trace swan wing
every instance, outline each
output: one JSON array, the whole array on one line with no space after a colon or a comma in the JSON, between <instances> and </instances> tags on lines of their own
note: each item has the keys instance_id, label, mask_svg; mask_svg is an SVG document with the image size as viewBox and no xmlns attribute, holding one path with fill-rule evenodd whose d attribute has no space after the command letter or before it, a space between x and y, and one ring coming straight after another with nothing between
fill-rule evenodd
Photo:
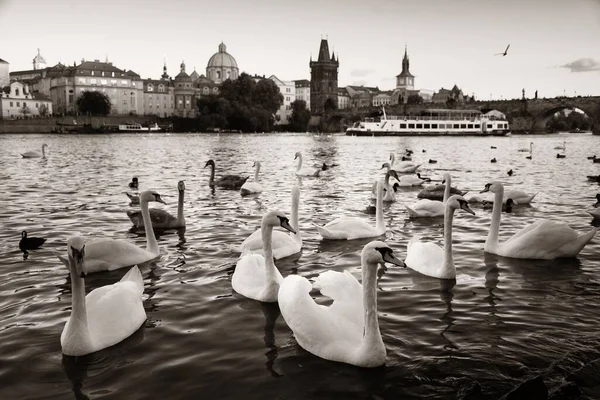
<instances>
[{"instance_id":1,"label":"swan wing","mask_svg":"<svg viewBox=\"0 0 600 400\"><path fill-rule=\"evenodd\" d=\"M438 270L442 267L444 258L444 253L442 248L436 244L431 242L422 242L419 236L414 235L407 247L407 253L405 261L406 266L425 275L434 276Z\"/></svg>"},{"instance_id":2,"label":"swan wing","mask_svg":"<svg viewBox=\"0 0 600 400\"><path fill-rule=\"evenodd\" d=\"M246 181L242 186L240 189L242 195L245 195L254 193L258 193L262 192L262 186L260 183L256 182L248 182Z\"/></svg>"},{"instance_id":3,"label":"swan wing","mask_svg":"<svg viewBox=\"0 0 600 400\"><path fill-rule=\"evenodd\" d=\"M87 242L85 246L85 264L87 272L94 272L102 270L112 270L124 267L131 266L152 260L158 256L158 254L153 254L123 239L117 239L103 238Z\"/></svg>"},{"instance_id":4,"label":"swan wing","mask_svg":"<svg viewBox=\"0 0 600 400\"><path fill-rule=\"evenodd\" d=\"M432 200L426 199L422 199L410 206L405 206L408 212L411 217L428 217L443 216L445 207L443 202L439 201Z\"/></svg>"},{"instance_id":5,"label":"swan wing","mask_svg":"<svg viewBox=\"0 0 600 400\"><path fill-rule=\"evenodd\" d=\"M246 297L256 300L270 302L277 301L277 291L283 278L276 268L276 276L274 282L267 282L265 262L264 256L257 254L246 254L237 261L235 270L232 279L232 288L238 293Z\"/></svg>"},{"instance_id":6,"label":"swan wing","mask_svg":"<svg viewBox=\"0 0 600 400\"><path fill-rule=\"evenodd\" d=\"M101 287L90 292L86 297L86 306L89 331L95 349L102 349L118 343L133 334L146 320L146 314L142 303L143 285L139 269L135 266L117 283Z\"/></svg>"},{"instance_id":7,"label":"swan wing","mask_svg":"<svg viewBox=\"0 0 600 400\"><path fill-rule=\"evenodd\" d=\"M377 232L376 228L364 221L364 220L352 217L341 217L324 225L326 226L320 227L315 225L322 237L326 239L346 239L350 240L354 239L372 237L381 235L386 232Z\"/></svg>"},{"instance_id":8,"label":"swan wing","mask_svg":"<svg viewBox=\"0 0 600 400\"><path fill-rule=\"evenodd\" d=\"M295 238L296 235L291 234L278 230L274 230L272 236L272 245L273 255L275 259L279 259L287 257L297 253L301 251L302 241ZM254 232L241 243L239 250L243 255L250 253L260 254L264 255L262 244L261 228Z\"/></svg>"},{"instance_id":9,"label":"swan wing","mask_svg":"<svg viewBox=\"0 0 600 400\"><path fill-rule=\"evenodd\" d=\"M362 286L354 276L347 271L339 272L329 270L316 277L314 281L314 286L320 290L321 294L332 299L333 303L329 307L329 311L337 315L341 318L347 319L349 324L354 324L356 329L361 329L364 325L363 299L362 290Z\"/></svg>"}]
</instances>

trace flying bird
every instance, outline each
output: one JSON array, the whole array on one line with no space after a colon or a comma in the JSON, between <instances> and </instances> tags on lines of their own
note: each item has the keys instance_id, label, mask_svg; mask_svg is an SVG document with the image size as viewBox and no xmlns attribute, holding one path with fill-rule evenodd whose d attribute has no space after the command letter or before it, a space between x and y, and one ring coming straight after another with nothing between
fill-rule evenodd
<instances>
[{"instance_id":1,"label":"flying bird","mask_svg":"<svg viewBox=\"0 0 600 400\"><path fill-rule=\"evenodd\" d=\"M501 55L506 56L509 48L510 46L510 44L509 44L503 53L497 53L494 55Z\"/></svg>"}]
</instances>

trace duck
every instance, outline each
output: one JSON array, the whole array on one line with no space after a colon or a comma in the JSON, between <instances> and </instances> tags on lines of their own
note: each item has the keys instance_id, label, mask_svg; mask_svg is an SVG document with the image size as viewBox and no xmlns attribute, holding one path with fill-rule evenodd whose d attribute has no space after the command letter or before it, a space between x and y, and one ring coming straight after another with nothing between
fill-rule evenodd
<instances>
[{"instance_id":1,"label":"duck","mask_svg":"<svg viewBox=\"0 0 600 400\"><path fill-rule=\"evenodd\" d=\"M595 197L597 201L593 206L594 206L594 209L590 211L588 211L589 214L596 219L600 219L600 193L597 193Z\"/></svg>"},{"instance_id":2,"label":"duck","mask_svg":"<svg viewBox=\"0 0 600 400\"><path fill-rule=\"evenodd\" d=\"M401 161L412 161L412 158L409 156L402 156L401 159Z\"/></svg>"},{"instance_id":3,"label":"duck","mask_svg":"<svg viewBox=\"0 0 600 400\"><path fill-rule=\"evenodd\" d=\"M526 156L526 160L527 159L531 160L532 159L532 155L531 154L528 156Z\"/></svg>"},{"instance_id":4,"label":"duck","mask_svg":"<svg viewBox=\"0 0 600 400\"><path fill-rule=\"evenodd\" d=\"M502 211L507 213L511 213L512 211L512 206L516 204L514 200L512 198L508 198L503 204L502 207ZM493 207L494 201L482 200L481 203L483 208L486 209L492 209Z\"/></svg>"},{"instance_id":5,"label":"duck","mask_svg":"<svg viewBox=\"0 0 600 400\"><path fill-rule=\"evenodd\" d=\"M505 187L499 182L493 182L485 185L481 193L490 191L495 195L490 228L483 251L501 256L522 259L541 259L550 260L565 257L576 257L579 253L593 238L598 228L594 228L586 233L579 234L565 223L542 219L528 225L503 242L499 242L498 237L502 210L501 205Z\"/></svg>"},{"instance_id":6,"label":"duck","mask_svg":"<svg viewBox=\"0 0 600 400\"><path fill-rule=\"evenodd\" d=\"M425 199L421 199L410 206L406 205L405 206L410 217L414 218L427 217L437 217L444 216L445 210L446 209L445 204L450 195L451 183L451 177L449 173L445 173L443 176L444 194L442 201Z\"/></svg>"},{"instance_id":7,"label":"duck","mask_svg":"<svg viewBox=\"0 0 600 400\"><path fill-rule=\"evenodd\" d=\"M284 320L291 330L298 344L305 350L318 357L332 361L341 362L360 367L378 367L385 363L386 351L379 328L377 314L377 273L378 265L388 263L405 268L405 263L395 256L391 247L382 241L372 241L363 247L361 254L362 284L349 272L326 271L315 278L315 285L323 295L333 299L331 306L318 305L311 296L312 284L305 278L295 274L287 276L281 284L278 295L279 307Z\"/></svg>"},{"instance_id":8,"label":"duck","mask_svg":"<svg viewBox=\"0 0 600 400\"><path fill-rule=\"evenodd\" d=\"M511 168L507 173L508 176L513 176L514 174L514 172Z\"/></svg>"},{"instance_id":9,"label":"duck","mask_svg":"<svg viewBox=\"0 0 600 400\"><path fill-rule=\"evenodd\" d=\"M319 233L323 239L338 240L350 240L377 237L386 234L386 227L383 212L383 193L385 184L383 178L377 182L376 217L376 226L374 227L369 223L361 219L353 217L340 217L328 223L322 227L315 225Z\"/></svg>"},{"instance_id":10,"label":"duck","mask_svg":"<svg viewBox=\"0 0 600 400\"><path fill-rule=\"evenodd\" d=\"M293 185L291 192L291 225L295 232L293 235L279 230L274 230L272 234L272 239L271 243L273 256L276 260L291 256L300 252L302 248L302 238L299 223L298 210L299 212L300 190L298 185ZM239 250L243 255L249 253L264 254L262 236L262 229L259 228L244 240L240 246Z\"/></svg>"},{"instance_id":11,"label":"duck","mask_svg":"<svg viewBox=\"0 0 600 400\"><path fill-rule=\"evenodd\" d=\"M556 157L557 159L562 158L566 158L566 155L558 154L557 152Z\"/></svg>"},{"instance_id":12,"label":"duck","mask_svg":"<svg viewBox=\"0 0 600 400\"><path fill-rule=\"evenodd\" d=\"M426 153L426 150L424 149L422 149L422 153Z\"/></svg>"},{"instance_id":13,"label":"duck","mask_svg":"<svg viewBox=\"0 0 600 400\"><path fill-rule=\"evenodd\" d=\"M246 196L252 194L258 194L262 192L262 186L259 182L258 176L260 171L261 165L260 161L255 161L253 165L255 169L254 181L246 181L240 189L241 196Z\"/></svg>"},{"instance_id":14,"label":"duck","mask_svg":"<svg viewBox=\"0 0 600 400\"><path fill-rule=\"evenodd\" d=\"M221 177L215 181L215 164L214 160L210 159L206 163L204 167L211 166L211 174L209 180L209 187L213 188L216 187L223 189L230 190L240 190L243 185L250 176L243 177L239 175L225 175Z\"/></svg>"},{"instance_id":15,"label":"duck","mask_svg":"<svg viewBox=\"0 0 600 400\"><path fill-rule=\"evenodd\" d=\"M240 257L237 262L231 281L233 290L238 293L248 298L264 302L277 302L278 291L283 278L281 274L276 268L273 260L272 241L273 227L280 226L292 233L296 233L295 229L290 226L288 218L281 211L270 211L263 216L261 224L262 247L264 250L264 255L253 253L248 253Z\"/></svg>"},{"instance_id":16,"label":"duck","mask_svg":"<svg viewBox=\"0 0 600 400\"><path fill-rule=\"evenodd\" d=\"M82 237L74 236L67 241L67 257L57 256L69 269L71 283L72 305L71 314L62 331L60 339L62 354L69 356L82 356L102 350L118 343L130 336L142 326L147 318L143 303L143 281L139 268L135 265L116 283L99 287L85 295L85 285L84 278L88 272L85 257L87 246Z\"/></svg>"},{"instance_id":17,"label":"duck","mask_svg":"<svg viewBox=\"0 0 600 400\"><path fill-rule=\"evenodd\" d=\"M491 149L497 149L497 147L495 146L490 146Z\"/></svg>"},{"instance_id":18,"label":"duck","mask_svg":"<svg viewBox=\"0 0 600 400\"><path fill-rule=\"evenodd\" d=\"M437 163L437 160L431 159L430 160L429 158L428 163L433 164Z\"/></svg>"},{"instance_id":19,"label":"duck","mask_svg":"<svg viewBox=\"0 0 600 400\"><path fill-rule=\"evenodd\" d=\"M326 171L334 167L339 166L338 164L334 163L333 163L330 165L328 165L324 162L323 161L321 168L322 171Z\"/></svg>"},{"instance_id":20,"label":"duck","mask_svg":"<svg viewBox=\"0 0 600 400\"><path fill-rule=\"evenodd\" d=\"M27 253L27 250L33 250L37 249L43 245L47 239L43 238L35 237L28 237L27 231L23 230L21 234L21 239L19 243L19 247L22 252Z\"/></svg>"},{"instance_id":21,"label":"duck","mask_svg":"<svg viewBox=\"0 0 600 400\"><path fill-rule=\"evenodd\" d=\"M102 271L108 271L143 263L157 258L160 254L160 252L153 229L150 214L148 207L148 203L152 201L158 202L166 204L157 192L153 191L145 191L140 194L140 203L144 225L146 240L146 248L144 249L126 240L122 239L103 238L90 240L86 242L86 249L84 262L86 267L86 273L92 273Z\"/></svg>"},{"instance_id":22,"label":"duck","mask_svg":"<svg viewBox=\"0 0 600 400\"><path fill-rule=\"evenodd\" d=\"M491 163L496 163L497 162L496 158L492 158L494 159L491 159Z\"/></svg>"},{"instance_id":23,"label":"duck","mask_svg":"<svg viewBox=\"0 0 600 400\"><path fill-rule=\"evenodd\" d=\"M588 160L592 160L596 159L596 156L594 155L592 156L588 156L587 158Z\"/></svg>"},{"instance_id":24,"label":"duck","mask_svg":"<svg viewBox=\"0 0 600 400\"><path fill-rule=\"evenodd\" d=\"M167 210L153 208L149 210L153 229L178 229L186 227L183 209L184 201L185 184L182 180L178 182L177 188L179 193L177 217L173 216ZM142 211L138 210L136 211L127 211L126 213L136 229L144 229L145 227Z\"/></svg>"},{"instance_id":25,"label":"duck","mask_svg":"<svg viewBox=\"0 0 600 400\"><path fill-rule=\"evenodd\" d=\"M600 183L600 175L596 175L598 176L587 176L587 178L589 181L596 182Z\"/></svg>"},{"instance_id":26,"label":"duck","mask_svg":"<svg viewBox=\"0 0 600 400\"><path fill-rule=\"evenodd\" d=\"M139 205L139 195L132 194L128 192L124 192L130 200L130 205Z\"/></svg>"},{"instance_id":27,"label":"duck","mask_svg":"<svg viewBox=\"0 0 600 400\"><path fill-rule=\"evenodd\" d=\"M562 151L566 150L566 141L563 141L562 147L560 144L559 146L555 146L554 149L559 150L564 150Z\"/></svg>"},{"instance_id":28,"label":"duck","mask_svg":"<svg viewBox=\"0 0 600 400\"><path fill-rule=\"evenodd\" d=\"M519 152L528 152L532 153L533 143L534 142L530 142L529 144L529 148L522 148L517 151Z\"/></svg>"},{"instance_id":29,"label":"duck","mask_svg":"<svg viewBox=\"0 0 600 400\"><path fill-rule=\"evenodd\" d=\"M138 179L137 177L133 177L131 182L127 185L131 188L134 189L138 189L139 184Z\"/></svg>"},{"instance_id":30,"label":"duck","mask_svg":"<svg viewBox=\"0 0 600 400\"><path fill-rule=\"evenodd\" d=\"M475 216L474 211L469 207L467 202L461 195L453 195L447 199L444 205L445 210L444 215L444 249L432 242L422 242L419 236L414 236L408 244L407 249L407 255L405 261L406 266L424 275L435 278L442 279L456 279L456 269L453 261L452 246L452 227L453 217L455 210L461 209Z\"/></svg>"},{"instance_id":31,"label":"duck","mask_svg":"<svg viewBox=\"0 0 600 400\"><path fill-rule=\"evenodd\" d=\"M322 170L321 168L315 168L307 167L303 169L302 167L303 161L302 154L299 150L295 155L294 160L298 159L298 161L295 173L297 176L310 177L319 177Z\"/></svg>"},{"instance_id":32,"label":"duck","mask_svg":"<svg viewBox=\"0 0 600 400\"><path fill-rule=\"evenodd\" d=\"M44 143L42 146L42 149L41 153L34 151L29 151L21 154L23 158L40 158L40 157L45 159L46 157L45 152L45 148L49 147L48 146L48 145Z\"/></svg>"}]
</instances>

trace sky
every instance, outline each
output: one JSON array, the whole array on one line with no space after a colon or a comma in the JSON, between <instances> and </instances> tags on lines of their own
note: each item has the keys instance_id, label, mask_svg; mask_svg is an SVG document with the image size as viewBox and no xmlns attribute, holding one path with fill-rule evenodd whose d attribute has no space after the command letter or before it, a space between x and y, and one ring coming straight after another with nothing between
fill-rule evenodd
<instances>
[{"instance_id":1,"label":"sky","mask_svg":"<svg viewBox=\"0 0 600 400\"><path fill-rule=\"evenodd\" d=\"M520 98L524 88L527 97L532 97L537 89L539 97L586 95L600 95L600 0L279 0L212 0L101 0L0 0L0 58L10 63L11 71L31 69L38 47L49 67L59 62L71 65L82 60L109 60L118 68L135 71L144 78L159 79L165 58L169 74L175 77L183 60L187 71L205 74L206 65L222 40L237 61L240 72L277 77L283 80L310 79L309 57L317 58L321 38L328 39L330 49L340 58L338 86L355 85L376 86L383 90L395 89L395 76L400 73L405 44L408 49L411 73L415 76L415 88L435 91L456 85L466 93L482 100ZM506 56L494 55L504 51L511 44Z\"/></svg>"}]
</instances>

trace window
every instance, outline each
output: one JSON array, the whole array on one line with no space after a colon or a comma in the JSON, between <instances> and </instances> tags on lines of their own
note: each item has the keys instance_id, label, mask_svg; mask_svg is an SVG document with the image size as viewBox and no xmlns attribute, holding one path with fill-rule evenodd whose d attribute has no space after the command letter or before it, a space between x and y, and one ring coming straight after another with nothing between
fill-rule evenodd
<instances>
[{"instance_id":1,"label":"window","mask_svg":"<svg viewBox=\"0 0 600 400\"><path fill-rule=\"evenodd\" d=\"M128 84L127 80L121 80L121 84L127 86L127 82Z\"/></svg>"},{"instance_id":2,"label":"window","mask_svg":"<svg viewBox=\"0 0 600 400\"><path fill-rule=\"evenodd\" d=\"M94 76L94 71L91 71L91 75Z\"/></svg>"},{"instance_id":3,"label":"window","mask_svg":"<svg viewBox=\"0 0 600 400\"><path fill-rule=\"evenodd\" d=\"M423 124L416 124L416 128L418 129L422 129L423 128Z\"/></svg>"},{"instance_id":4,"label":"window","mask_svg":"<svg viewBox=\"0 0 600 400\"><path fill-rule=\"evenodd\" d=\"M115 76L114 71L111 73L112 78L113 77Z\"/></svg>"},{"instance_id":5,"label":"window","mask_svg":"<svg viewBox=\"0 0 600 400\"><path fill-rule=\"evenodd\" d=\"M117 85L117 80L115 79L111 79L111 84L113 85Z\"/></svg>"},{"instance_id":6,"label":"window","mask_svg":"<svg viewBox=\"0 0 600 400\"><path fill-rule=\"evenodd\" d=\"M20 107L20 102L16 102L16 106L19 107Z\"/></svg>"},{"instance_id":7,"label":"window","mask_svg":"<svg viewBox=\"0 0 600 400\"><path fill-rule=\"evenodd\" d=\"M152 84L148 84L147 88L148 92L152 92L153 90L153 86Z\"/></svg>"},{"instance_id":8,"label":"window","mask_svg":"<svg viewBox=\"0 0 600 400\"><path fill-rule=\"evenodd\" d=\"M415 124L410 124L409 122L408 127L410 129L414 129L415 128Z\"/></svg>"},{"instance_id":9,"label":"window","mask_svg":"<svg viewBox=\"0 0 600 400\"><path fill-rule=\"evenodd\" d=\"M104 76L104 71L103 72L102 70L101 75Z\"/></svg>"},{"instance_id":10,"label":"window","mask_svg":"<svg viewBox=\"0 0 600 400\"><path fill-rule=\"evenodd\" d=\"M164 85L160 84L158 87L158 91L160 92L164 92L165 90L163 89L165 89Z\"/></svg>"},{"instance_id":11,"label":"window","mask_svg":"<svg viewBox=\"0 0 600 400\"><path fill-rule=\"evenodd\" d=\"M36 103L35 106L37 108L39 108L39 103Z\"/></svg>"},{"instance_id":12,"label":"window","mask_svg":"<svg viewBox=\"0 0 600 400\"><path fill-rule=\"evenodd\" d=\"M101 82L102 85L107 85L108 83L109 82L105 79L102 79Z\"/></svg>"},{"instance_id":13,"label":"window","mask_svg":"<svg viewBox=\"0 0 600 400\"><path fill-rule=\"evenodd\" d=\"M16 87L15 92L16 96L19 96L19 89L17 88ZM18 106L18 103L17 104Z\"/></svg>"},{"instance_id":14,"label":"window","mask_svg":"<svg viewBox=\"0 0 600 400\"><path fill-rule=\"evenodd\" d=\"M487 124L487 128L491 128L494 126L491 124ZM18 103L17 104L18 106Z\"/></svg>"},{"instance_id":15,"label":"window","mask_svg":"<svg viewBox=\"0 0 600 400\"><path fill-rule=\"evenodd\" d=\"M430 129L430 124L424 124L424 128L426 129Z\"/></svg>"},{"instance_id":16,"label":"window","mask_svg":"<svg viewBox=\"0 0 600 400\"><path fill-rule=\"evenodd\" d=\"M220 79L221 77L221 73L220 71L216 71L216 75L217 79Z\"/></svg>"},{"instance_id":17,"label":"window","mask_svg":"<svg viewBox=\"0 0 600 400\"><path fill-rule=\"evenodd\" d=\"M438 128L438 124L431 124L431 128L433 129L437 129Z\"/></svg>"},{"instance_id":18,"label":"window","mask_svg":"<svg viewBox=\"0 0 600 400\"><path fill-rule=\"evenodd\" d=\"M79 78L78 79L78 83L82 83L84 84L86 83L86 79L81 77Z\"/></svg>"},{"instance_id":19,"label":"window","mask_svg":"<svg viewBox=\"0 0 600 400\"><path fill-rule=\"evenodd\" d=\"M227 79L230 79L230 71L228 70L226 74L227 74Z\"/></svg>"},{"instance_id":20,"label":"window","mask_svg":"<svg viewBox=\"0 0 600 400\"><path fill-rule=\"evenodd\" d=\"M480 124L475 124L475 128L478 129L480 129L480 127L481 129Z\"/></svg>"},{"instance_id":21,"label":"window","mask_svg":"<svg viewBox=\"0 0 600 400\"><path fill-rule=\"evenodd\" d=\"M472 129L473 128L473 124L468 124L468 129Z\"/></svg>"},{"instance_id":22,"label":"window","mask_svg":"<svg viewBox=\"0 0 600 400\"><path fill-rule=\"evenodd\" d=\"M208 87L204 87L203 89L203 93L205 94L209 94L209 90L210 91Z\"/></svg>"},{"instance_id":23,"label":"window","mask_svg":"<svg viewBox=\"0 0 600 400\"><path fill-rule=\"evenodd\" d=\"M467 125L465 124L461 124L460 127L462 129L466 129Z\"/></svg>"},{"instance_id":24,"label":"window","mask_svg":"<svg viewBox=\"0 0 600 400\"><path fill-rule=\"evenodd\" d=\"M10 102L10 107L13 107L13 102Z\"/></svg>"},{"instance_id":25,"label":"window","mask_svg":"<svg viewBox=\"0 0 600 400\"><path fill-rule=\"evenodd\" d=\"M93 86L94 85L97 83L97 80L93 78L91 80L90 78L90 82Z\"/></svg>"}]
</instances>

